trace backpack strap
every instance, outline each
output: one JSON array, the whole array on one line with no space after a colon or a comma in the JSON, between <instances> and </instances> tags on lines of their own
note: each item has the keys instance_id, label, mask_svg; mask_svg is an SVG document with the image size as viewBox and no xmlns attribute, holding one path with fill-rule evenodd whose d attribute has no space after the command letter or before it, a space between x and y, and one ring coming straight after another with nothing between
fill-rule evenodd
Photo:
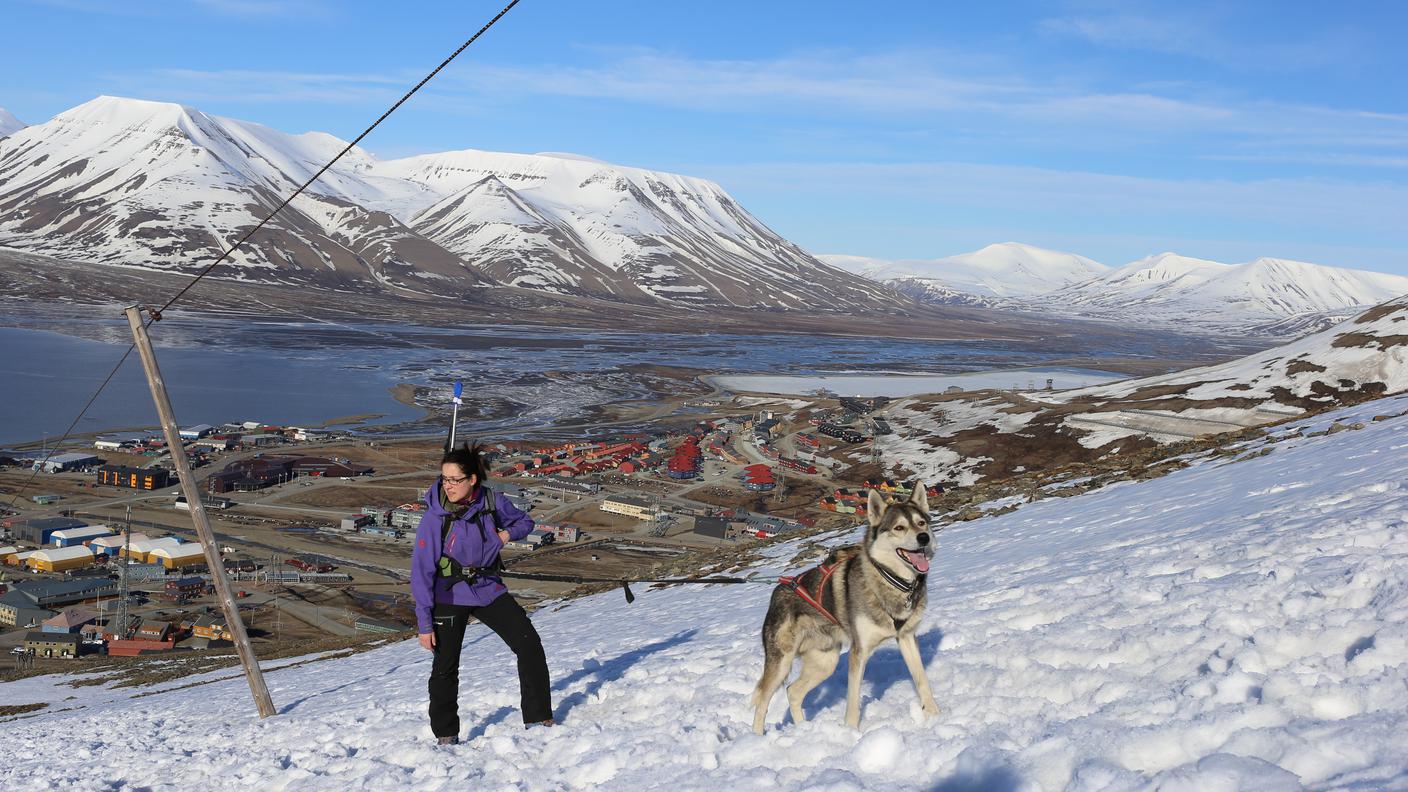
<instances>
[{"instance_id":1,"label":"backpack strap","mask_svg":"<svg viewBox=\"0 0 1408 792\"><path fill-rule=\"evenodd\" d=\"M472 584L480 573L492 572L504 569L502 557L496 556L491 566L475 568L466 568L445 553L445 545L448 540L448 536L455 518L452 514L447 513L442 517L441 536L441 557L438 563L439 576ZM488 488L481 485L484 505L481 509L481 515L487 513L493 522L495 531L501 530L498 519L494 492ZM482 532L483 526L482 519L478 521Z\"/></svg>"}]
</instances>

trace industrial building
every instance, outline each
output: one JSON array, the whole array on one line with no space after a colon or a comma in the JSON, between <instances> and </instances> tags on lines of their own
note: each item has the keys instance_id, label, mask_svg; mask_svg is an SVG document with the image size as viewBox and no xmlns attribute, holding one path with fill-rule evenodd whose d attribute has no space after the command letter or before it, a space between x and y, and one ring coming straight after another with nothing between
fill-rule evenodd
<instances>
[{"instance_id":1,"label":"industrial building","mask_svg":"<svg viewBox=\"0 0 1408 792\"><path fill-rule=\"evenodd\" d=\"M89 548L81 545L68 547L39 550L30 557L27 564L31 570L45 572L62 572L91 565L95 557Z\"/></svg>"},{"instance_id":2,"label":"industrial building","mask_svg":"<svg viewBox=\"0 0 1408 792\"><path fill-rule=\"evenodd\" d=\"M720 539L725 539L728 533L729 521L719 517L699 516L694 518L693 533L703 536Z\"/></svg>"},{"instance_id":3,"label":"industrial building","mask_svg":"<svg viewBox=\"0 0 1408 792\"><path fill-rule=\"evenodd\" d=\"M399 623L363 616L354 620L354 630L377 633L399 633L412 629Z\"/></svg>"},{"instance_id":4,"label":"industrial building","mask_svg":"<svg viewBox=\"0 0 1408 792\"><path fill-rule=\"evenodd\" d=\"M117 582L105 578L90 578L86 579L45 581L20 581L13 584L10 590L0 597L0 626L24 626L28 620L15 618L19 611L35 612L39 610L43 611L38 621L52 617L53 609L90 600L114 596L117 592Z\"/></svg>"},{"instance_id":5,"label":"industrial building","mask_svg":"<svg viewBox=\"0 0 1408 792\"><path fill-rule=\"evenodd\" d=\"M161 563L167 570L187 566L205 563L206 559L203 548L200 544L192 542L174 546L157 547L152 549L147 553L146 560L150 563Z\"/></svg>"},{"instance_id":6,"label":"industrial building","mask_svg":"<svg viewBox=\"0 0 1408 792\"><path fill-rule=\"evenodd\" d=\"M365 527L376 525L377 521L375 516L366 514L357 514L344 517L340 520L340 529L343 531L358 531Z\"/></svg>"},{"instance_id":7,"label":"industrial building","mask_svg":"<svg viewBox=\"0 0 1408 792\"><path fill-rule=\"evenodd\" d=\"M195 440L203 438L216 431L214 426L204 424L200 424L192 427L180 429L179 436L185 440Z\"/></svg>"},{"instance_id":8,"label":"industrial building","mask_svg":"<svg viewBox=\"0 0 1408 792\"><path fill-rule=\"evenodd\" d=\"M57 454L47 460L36 460L34 467L47 473L56 473L83 469L102 464L102 460L98 457L89 453L78 452L74 453Z\"/></svg>"},{"instance_id":9,"label":"industrial building","mask_svg":"<svg viewBox=\"0 0 1408 792\"><path fill-rule=\"evenodd\" d=\"M52 536L56 531L86 527L87 523L76 519L56 517L48 518L34 518L11 521L8 526L16 540L36 545L51 544Z\"/></svg>"},{"instance_id":10,"label":"industrial building","mask_svg":"<svg viewBox=\"0 0 1408 792\"><path fill-rule=\"evenodd\" d=\"M69 547L88 544L99 538L113 535L111 529L104 525L93 525L80 528L65 529L53 532L51 536L53 543L58 547Z\"/></svg>"},{"instance_id":11,"label":"industrial building","mask_svg":"<svg viewBox=\"0 0 1408 792\"><path fill-rule=\"evenodd\" d=\"M180 544L180 540L173 537L163 537L155 539L151 539L138 542L134 541L126 549L126 557L142 562L154 562L148 557L151 552L158 549L171 549L176 547ZM120 549L119 555L123 554Z\"/></svg>"},{"instance_id":12,"label":"industrial building","mask_svg":"<svg viewBox=\"0 0 1408 792\"><path fill-rule=\"evenodd\" d=\"M115 558L119 553L120 548L125 545L130 538L130 542L138 542L149 541L149 537L143 533L132 533L129 538L121 535L111 535L100 537L91 541L88 546L96 553Z\"/></svg>"}]
</instances>

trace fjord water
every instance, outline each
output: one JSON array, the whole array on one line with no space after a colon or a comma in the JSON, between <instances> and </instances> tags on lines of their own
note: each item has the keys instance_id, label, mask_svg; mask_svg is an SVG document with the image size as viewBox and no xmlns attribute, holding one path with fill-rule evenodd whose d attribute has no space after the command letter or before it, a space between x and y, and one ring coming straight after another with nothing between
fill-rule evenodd
<instances>
[{"instance_id":1,"label":"fjord water","mask_svg":"<svg viewBox=\"0 0 1408 792\"><path fill-rule=\"evenodd\" d=\"M424 416L424 411L394 400L389 390L398 383L447 388L444 400L430 396L430 406L444 406L452 380L463 379L469 396L462 416L468 431L510 432L585 419L597 405L651 397L649 366L683 367L709 373L806 374L889 371L960 372L1024 367L1079 354L1100 356L1163 353L1137 341L1119 349L1079 350L1079 339L1036 349L1006 341L937 341L827 336L603 332L532 326L441 328L389 323L346 324L220 319L195 322L167 319L153 331L160 362L178 420L185 425L251 420L284 425L319 425L332 418L374 414L374 425L403 425ZM38 323L27 317L29 328L0 327L0 371L4 371L7 409L0 412L0 444L34 441L61 435L130 344L124 322L97 320ZM135 353L73 431L80 434L154 425L156 415Z\"/></svg>"}]
</instances>

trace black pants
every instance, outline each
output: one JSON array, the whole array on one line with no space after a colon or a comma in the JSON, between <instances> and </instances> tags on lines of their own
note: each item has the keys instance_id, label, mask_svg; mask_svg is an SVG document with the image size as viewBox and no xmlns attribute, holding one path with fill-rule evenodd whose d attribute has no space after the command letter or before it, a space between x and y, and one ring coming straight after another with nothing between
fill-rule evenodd
<instances>
[{"instance_id":1,"label":"black pants","mask_svg":"<svg viewBox=\"0 0 1408 792\"><path fill-rule=\"evenodd\" d=\"M433 733L438 737L458 735L460 728L458 713L458 697L460 654L469 617L473 616L494 631L516 655L521 697L521 709L525 724L539 722L553 717L548 668L540 637L523 609L507 592L485 606L471 606L436 604L433 610L435 645L432 671L429 681L429 712Z\"/></svg>"}]
</instances>

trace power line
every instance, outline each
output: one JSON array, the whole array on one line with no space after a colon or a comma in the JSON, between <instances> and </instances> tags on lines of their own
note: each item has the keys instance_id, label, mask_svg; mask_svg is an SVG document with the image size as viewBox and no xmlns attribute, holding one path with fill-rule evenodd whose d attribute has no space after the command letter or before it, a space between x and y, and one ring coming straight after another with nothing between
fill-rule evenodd
<instances>
[{"instance_id":1,"label":"power line","mask_svg":"<svg viewBox=\"0 0 1408 792\"><path fill-rule=\"evenodd\" d=\"M245 234L202 271L156 312L158 316L178 300L291 202L402 105L469 46L513 8L520 0L512 0L501 11L421 80L376 120L282 202L252 229Z\"/></svg>"},{"instance_id":2,"label":"power line","mask_svg":"<svg viewBox=\"0 0 1408 792\"><path fill-rule=\"evenodd\" d=\"M159 309L148 309L149 317L145 326L149 327L161 318L161 314L178 301L200 281L271 220L394 112L398 109L460 54L518 4L519 0L512 0L504 8L408 91L377 119L268 214L253 228L247 232L202 270ZM135 348L132 343L56 443L54 452L48 452L28 480L13 496L11 506L15 505L53 455L68 438L77 424L115 376Z\"/></svg>"}]
</instances>

